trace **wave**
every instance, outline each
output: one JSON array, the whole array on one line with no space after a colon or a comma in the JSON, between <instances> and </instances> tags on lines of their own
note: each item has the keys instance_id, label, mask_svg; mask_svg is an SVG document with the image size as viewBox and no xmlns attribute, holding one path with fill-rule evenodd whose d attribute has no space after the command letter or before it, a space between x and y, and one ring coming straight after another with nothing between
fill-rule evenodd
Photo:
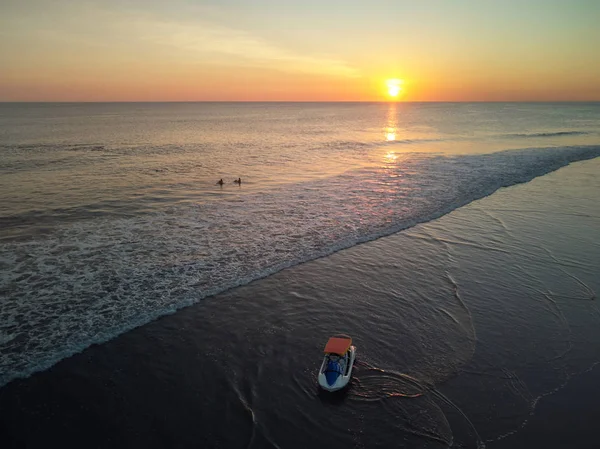
<instances>
[{"instance_id":1,"label":"wave","mask_svg":"<svg viewBox=\"0 0 600 449\"><path fill-rule=\"evenodd\" d=\"M281 270L436 218L504 187L525 182L571 163L600 156L600 146L587 146L507 151L492 154L449 157L419 153L398 153L382 166L353 170L331 178L290 185L279 189L216 202L173 207L164 212L126 218L102 217L63 225L44 238L3 243L0 248L0 385L46 368L92 344L106 341L119 334L220 292L272 274Z\"/></svg>"},{"instance_id":2,"label":"wave","mask_svg":"<svg viewBox=\"0 0 600 449\"><path fill-rule=\"evenodd\" d=\"M580 131L561 131L557 132L551 132L529 133L506 134L505 137L512 138L526 138L547 137L573 136L578 135L587 135L591 134L590 132Z\"/></svg>"}]
</instances>

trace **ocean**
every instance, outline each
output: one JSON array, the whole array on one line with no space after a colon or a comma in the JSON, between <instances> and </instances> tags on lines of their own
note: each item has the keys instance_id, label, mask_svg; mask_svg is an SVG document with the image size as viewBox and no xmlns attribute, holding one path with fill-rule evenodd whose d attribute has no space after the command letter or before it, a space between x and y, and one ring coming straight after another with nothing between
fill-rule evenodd
<instances>
[{"instance_id":1,"label":"ocean","mask_svg":"<svg viewBox=\"0 0 600 449\"><path fill-rule=\"evenodd\" d=\"M594 390L600 358L600 312L596 300L600 279L600 103L0 103L0 430L8 447L45 447L52 442L67 447L412 447L528 447L543 440L544 447L596 447L592 437L600 407L576 398ZM316 376L326 338L339 331L352 335L359 352L352 385L343 394L325 395L316 388ZM570 426L561 438L548 438L536 420L542 415L559 432L571 409L588 417L589 425ZM578 383L586 385L583 393L563 394Z\"/></svg>"}]
</instances>

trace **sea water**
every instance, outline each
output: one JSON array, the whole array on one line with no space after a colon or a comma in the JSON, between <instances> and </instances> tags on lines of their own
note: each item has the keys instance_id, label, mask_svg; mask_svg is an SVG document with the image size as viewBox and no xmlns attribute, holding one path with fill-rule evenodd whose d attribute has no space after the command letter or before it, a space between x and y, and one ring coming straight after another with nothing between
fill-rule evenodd
<instances>
[{"instance_id":1,"label":"sea water","mask_svg":"<svg viewBox=\"0 0 600 449\"><path fill-rule=\"evenodd\" d=\"M600 157L600 103L555 104L345 103L166 103L108 104L0 104L0 385L48 367L67 356L209 296L296 265L431 220L507 186L525 182L574 162Z\"/></svg>"}]
</instances>

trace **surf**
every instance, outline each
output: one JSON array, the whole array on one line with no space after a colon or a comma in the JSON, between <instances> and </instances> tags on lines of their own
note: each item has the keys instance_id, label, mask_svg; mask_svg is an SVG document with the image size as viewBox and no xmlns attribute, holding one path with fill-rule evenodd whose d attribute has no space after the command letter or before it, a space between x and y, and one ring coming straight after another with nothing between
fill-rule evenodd
<instances>
[{"instance_id":1,"label":"surf","mask_svg":"<svg viewBox=\"0 0 600 449\"><path fill-rule=\"evenodd\" d=\"M505 187L528 181L572 163L600 156L600 146L585 146L518 150L479 155L451 156L398 152L383 164L348 171L340 175L258 192L234 200L175 206L165 211L128 218L101 217L58 226L49 236L4 243L0 246L0 290L2 294L0 385L46 368L92 344L104 342L126 331L218 293L272 274L289 267L432 220Z\"/></svg>"}]
</instances>

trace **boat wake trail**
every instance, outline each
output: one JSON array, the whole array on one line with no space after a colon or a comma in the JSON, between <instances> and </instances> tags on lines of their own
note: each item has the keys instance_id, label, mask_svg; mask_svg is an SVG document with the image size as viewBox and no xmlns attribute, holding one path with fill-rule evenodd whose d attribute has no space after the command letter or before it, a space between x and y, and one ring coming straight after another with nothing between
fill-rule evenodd
<instances>
[{"instance_id":1,"label":"boat wake trail","mask_svg":"<svg viewBox=\"0 0 600 449\"><path fill-rule=\"evenodd\" d=\"M380 401L387 398L394 397L415 398L420 397L427 393L428 387L409 375L381 369L373 366L364 361L356 360L356 367L357 367L352 383L352 388L349 394L350 398L361 401Z\"/></svg>"},{"instance_id":2,"label":"boat wake trail","mask_svg":"<svg viewBox=\"0 0 600 449\"><path fill-rule=\"evenodd\" d=\"M455 404L440 392L434 386L421 381L407 374L381 369L362 361L358 361L356 374L349 395L350 400L369 402L381 402L385 410L397 418L400 417L405 421L403 430L423 438L431 439L449 446L453 444L452 428L444 409L449 410L461 417L470 429L470 433L475 440L474 445L477 449L483 449L485 445L467 415Z\"/></svg>"}]
</instances>

